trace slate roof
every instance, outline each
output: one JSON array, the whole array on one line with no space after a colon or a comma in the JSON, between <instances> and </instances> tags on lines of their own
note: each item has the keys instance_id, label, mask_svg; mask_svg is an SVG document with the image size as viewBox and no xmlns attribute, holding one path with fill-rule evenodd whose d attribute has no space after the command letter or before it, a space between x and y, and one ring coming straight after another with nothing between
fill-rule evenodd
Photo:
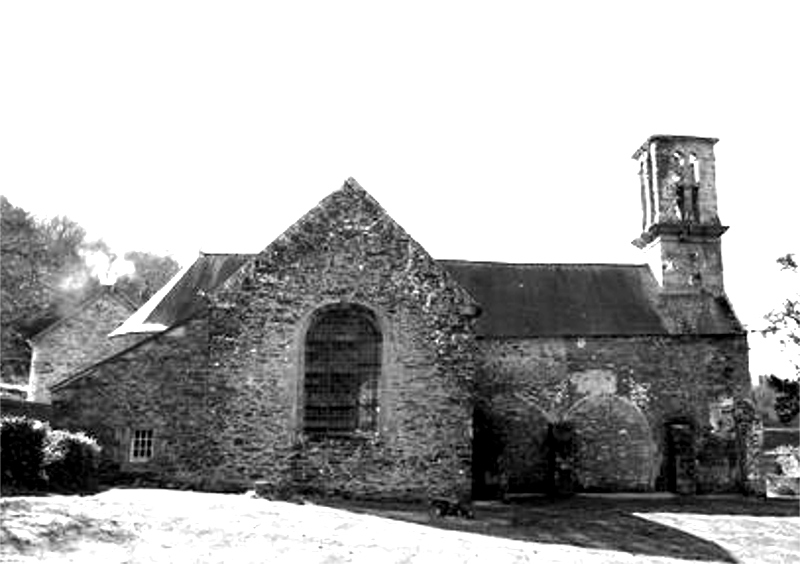
<instances>
[{"instance_id":1,"label":"slate roof","mask_svg":"<svg viewBox=\"0 0 800 564\"><path fill-rule=\"evenodd\" d=\"M658 335L669 333L656 308L657 283L646 265L586 264L515 264L445 260L440 262L472 295L481 305L482 311L477 323L477 334L490 337L633 335Z\"/></svg>"},{"instance_id":2,"label":"slate roof","mask_svg":"<svg viewBox=\"0 0 800 564\"><path fill-rule=\"evenodd\" d=\"M201 253L195 262L179 271L166 285L149 299L141 308L110 334L111 337L134 333L150 333L163 331L175 324L188 319L196 313L202 305L204 295L216 289L252 255L238 254L211 254Z\"/></svg>"},{"instance_id":3,"label":"slate roof","mask_svg":"<svg viewBox=\"0 0 800 564\"><path fill-rule=\"evenodd\" d=\"M726 298L710 296L674 296L670 298L671 307L659 306L659 287L647 265L591 264L519 264L441 260L439 264L461 284L480 305L481 313L477 322L477 334L486 338L661 335L688 333L709 335L738 333L743 330ZM239 254L201 254L193 264L183 269L146 303L109 336L157 333L188 319L200 310L204 296L220 286L253 255ZM699 312L685 319L686 329L682 329L680 312Z\"/></svg>"}]
</instances>

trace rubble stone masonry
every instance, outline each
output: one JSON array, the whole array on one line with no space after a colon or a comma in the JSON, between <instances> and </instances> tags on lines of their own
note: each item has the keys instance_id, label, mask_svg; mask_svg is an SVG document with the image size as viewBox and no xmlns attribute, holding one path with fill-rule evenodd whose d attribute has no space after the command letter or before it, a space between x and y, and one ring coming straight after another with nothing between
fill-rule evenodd
<instances>
[{"instance_id":1,"label":"rubble stone masonry","mask_svg":"<svg viewBox=\"0 0 800 564\"><path fill-rule=\"evenodd\" d=\"M48 403L50 399L49 386L62 379L74 371L87 365L92 361L102 358L129 345L137 337L108 338L108 334L132 314L133 307L125 304L123 298L116 297L111 294L112 290L104 290L81 306L78 311L47 328L32 339L32 352L29 394L29 401Z\"/></svg>"},{"instance_id":2,"label":"rubble stone masonry","mask_svg":"<svg viewBox=\"0 0 800 564\"><path fill-rule=\"evenodd\" d=\"M208 405L210 392L207 379L208 337L206 321L201 318L143 341L124 353L97 366L90 371L54 388L53 403L56 419L60 425L71 428L87 430L100 440L105 458L118 464L123 470L159 472L166 476L191 479L213 472L219 456L213 435L209 433L211 420ZM151 460L132 462L130 458L130 434L137 429L154 431L154 455Z\"/></svg>"},{"instance_id":3,"label":"rubble stone masonry","mask_svg":"<svg viewBox=\"0 0 800 564\"><path fill-rule=\"evenodd\" d=\"M364 496L418 498L434 495L462 495L468 493L471 481L472 384L476 354L471 297L356 184L333 194L263 252L255 256L209 298L207 309L192 323L156 337L58 389L59 411L65 419L94 430L126 466L153 470L190 480L203 476L284 490L289 489ZM382 362L378 386L378 430L350 437L317 439L303 433L303 356L309 319L317 309L333 303L357 304L374 312L382 337ZM134 428L155 429L156 452L152 461L133 464L126 460L125 446Z\"/></svg>"},{"instance_id":4,"label":"rubble stone masonry","mask_svg":"<svg viewBox=\"0 0 800 564\"><path fill-rule=\"evenodd\" d=\"M578 490L669 490L669 465L667 427L671 422L685 422L691 426L695 461L694 475L697 492L738 490L742 485L741 466L746 462L735 457L734 401L748 398L749 388L746 339L744 335L712 336L680 336L511 339L489 339L480 342L483 362L478 379L478 394L489 407L511 424L534 409L547 415L548 422L570 422L575 430L574 477ZM547 427L540 425L529 429L544 440ZM546 464L540 460L531 462L528 467Z\"/></svg>"},{"instance_id":5,"label":"rubble stone masonry","mask_svg":"<svg viewBox=\"0 0 800 564\"><path fill-rule=\"evenodd\" d=\"M106 456L128 470L149 471L178 482L233 483L269 491L412 499L433 496L491 495L562 489L585 491L671 491L689 493L737 491L754 475L746 403L750 391L747 338L722 292L718 243L695 247L668 263L683 274L710 272L714 291L679 278L681 292L647 287L655 321L650 329L622 326L612 335L598 335L588 326L585 336L552 336L547 332L475 333L480 304L352 179L320 203L259 254L241 257L241 267L212 286L187 286L191 300L169 330L155 334L52 387L54 416L63 425L88 430L99 437ZM305 422L306 343L310 328L328 307L363 312L371 337L370 375L377 374L377 385L369 388L371 425L341 434L307 434ZM132 461L131 443L138 430L153 438L152 458ZM708 219L715 219L715 203L704 199ZM81 326L71 327L73 338L81 339ZM696 154L710 167L709 154ZM625 307L609 308L622 317ZM703 182L714 180L708 167Z\"/></svg>"},{"instance_id":6,"label":"rubble stone masonry","mask_svg":"<svg viewBox=\"0 0 800 564\"><path fill-rule=\"evenodd\" d=\"M470 394L475 352L472 319L465 313L472 300L425 251L391 220L370 196L355 184L335 193L244 267L215 295L211 318L212 411L221 452L220 466L227 475L265 482L276 488L289 487L362 496L421 497L434 493L464 493L470 485L472 399ZM357 304L374 312L382 337L382 364L378 387L378 431L357 437L312 439L303 434L303 363L306 331L312 314L320 308L333 303Z\"/></svg>"}]
</instances>

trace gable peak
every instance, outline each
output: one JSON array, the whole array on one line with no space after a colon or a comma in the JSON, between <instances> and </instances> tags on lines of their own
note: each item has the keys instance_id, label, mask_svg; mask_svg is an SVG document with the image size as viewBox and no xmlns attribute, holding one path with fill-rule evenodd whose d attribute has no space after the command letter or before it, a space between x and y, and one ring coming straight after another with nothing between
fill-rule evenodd
<instances>
[{"instance_id":1,"label":"gable peak","mask_svg":"<svg viewBox=\"0 0 800 564\"><path fill-rule=\"evenodd\" d=\"M352 202L351 204L345 204L344 209L354 210L352 203L359 202L371 207L381 215L385 215L386 211L376 199L353 177L348 177L343 183L341 187L330 193L318 203L316 207L311 209L307 215L313 215L315 211L330 207L331 205L338 206L342 206L343 199ZM298 223L304 221L305 216L298 221ZM333 203L338 201L338 205Z\"/></svg>"},{"instance_id":2,"label":"gable peak","mask_svg":"<svg viewBox=\"0 0 800 564\"><path fill-rule=\"evenodd\" d=\"M345 189L350 189L358 191L362 191L365 192L364 188L352 177L348 177L344 182L343 187Z\"/></svg>"}]
</instances>

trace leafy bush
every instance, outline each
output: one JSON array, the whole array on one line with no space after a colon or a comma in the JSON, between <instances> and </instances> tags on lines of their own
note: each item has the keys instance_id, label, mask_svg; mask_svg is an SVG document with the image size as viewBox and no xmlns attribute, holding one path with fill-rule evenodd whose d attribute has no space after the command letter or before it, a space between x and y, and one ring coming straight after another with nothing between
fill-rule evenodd
<instances>
[{"instance_id":1,"label":"leafy bush","mask_svg":"<svg viewBox=\"0 0 800 564\"><path fill-rule=\"evenodd\" d=\"M788 476L772 474L766 474L766 493L768 498L787 498L796 499L800 498L800 478Z\"/></svg>"},{"instance_id":2,"label":"leafy bush","mask_svg":"<svg viewBox=\"0 0 800 564\"><path fill-rule=\"evenodd\" d=\"M50 428L46 423L36 420L18 416L7 416L0 418L0 469L2 469L2 484L7 487L29 489L40 489L43 485L43 479L41 470L43 458L43 445Z\"/></svg>"},{"instance_id":3,"label":"leafy bush","mask_svg":"<svg viewBox=\"0 0 800 564\"><path fill-rule=\"evenodd\" d=\"M90 491L95 489L97 484L99 456L100 448L95 440L84 434L51 429L48 423L25 417L13 416L3 416L0 420L0 467L3 487L13 490L45 490L49 488L61 491Z\"/></svg>"},{"instance_id":4,"label":"leafy bush","mask_svg":"<svg viewBox=\"0 0 800 564\"><path fill-rule=\"evenodd\" d=\"M777 464L780 470L777 474L796 478L800 478L800 448L795 446L781 445L767 454L774 455Z\"/></svg>"},{"instance_id":5,"label":"leafy bush","mask_svg":"<svg viewBox=\"0 0 800 564\"><path fill-rule=\"evenodd\" d=\"M62 430L51 430L45 438L43 452L43 469L47 477L50 488L63 491L94 491L97 487L98 481L99 459L100 448L94 439L80 432L74 433Z\"/></svg>"},{"instance_id":6,"label":"leafy bush","mask_svg":"<svg viewBox=\"0 0 800 564\"><path fill-rule=\"evenodd\" d=\"M779 420L783 423L790 423L800 412L800 381L796 380L782 379L770 374L767 378L767 384L778 394L775 398L774 408Z\"/></svg>"}]
</instances>

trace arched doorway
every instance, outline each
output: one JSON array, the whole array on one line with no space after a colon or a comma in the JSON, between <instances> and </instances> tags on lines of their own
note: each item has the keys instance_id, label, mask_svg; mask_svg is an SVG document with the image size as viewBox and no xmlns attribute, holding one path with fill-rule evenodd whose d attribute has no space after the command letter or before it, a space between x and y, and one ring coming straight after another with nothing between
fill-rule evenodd
<instances>
[{"instance_id":1,"label":"arched doorway","mask_svg":"<svg viewBox=\"0 0 800 564\"><path fill-rule=\"evenodd\" d=\"M581 489L591 491L639 491L652 489L654 480L655 446L647 419L639 409L627 399L611 394L601 394L581 400L568 412L566 419L573 425L575 445L574 473L578 485Z\"/></svg>"},{"instance_id":2,"label":"arched doorway","mask_svg":"<svg viewBox=\"0 0 800 564\"><path fill-rule=\"evenodd\" d=\"M549 417L533 403L523 397L512 395L494 398L489 402L479 402L475 409L473 419L473 495L478 498L487 499L501 497L507 494L548 492L553 488L550 464L550 439L551 425Z\"/></svg>"},{"instance_id":3,"label":"arched doorway","mask_svg":"<svg viewBox=\"0 0 800 564\"><path fill-rule=\"evenodd\" d=\"M378 396L378 385L381 368L382 335L374 313L366 307L355 304L343 303L324 307L314 313L305 336L303 393L303 429L306 435L312 438L349 436L357 432L369 432L377 430Z\"/></svg>"}]
</instances>

